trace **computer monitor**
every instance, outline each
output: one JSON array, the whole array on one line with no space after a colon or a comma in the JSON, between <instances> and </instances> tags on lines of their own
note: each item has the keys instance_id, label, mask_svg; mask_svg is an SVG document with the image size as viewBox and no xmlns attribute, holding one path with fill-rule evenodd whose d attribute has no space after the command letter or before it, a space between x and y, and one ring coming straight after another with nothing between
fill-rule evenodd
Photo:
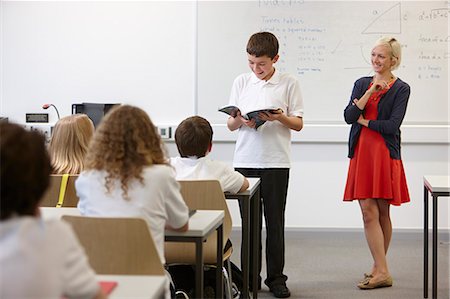
<instances>
[{"instance_id":1,"label":"computer monitor","mask_svg":"<svg viewBox=\"0 0 450 299\"><path fill-rule=\"evenodd\" d=\"M97 127L103 117L110 109L116 105L120 105L121 104L116 104L94 103L82 103L80 104L72 104L72 114L83 113L87 115L93 122L95 127Z\"/></svg>"}]
</instances>

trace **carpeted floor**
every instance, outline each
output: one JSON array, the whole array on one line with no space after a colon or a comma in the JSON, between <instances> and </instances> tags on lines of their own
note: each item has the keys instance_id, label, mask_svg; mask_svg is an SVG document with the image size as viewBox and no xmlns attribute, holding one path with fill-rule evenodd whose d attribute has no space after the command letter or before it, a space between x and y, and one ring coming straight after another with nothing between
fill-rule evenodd
<instances>
[{"instance_id":1,"label":"carpeted floor","mask_svg":"<svg viewBox=\"0 0 450 299\"><path fill-rule=\"evenodd\" d=\"M388 264L394 280L394 287L366 291L360 290L356 287L357 282L362 279L363 273L371 270L372 260L363 232L347 231L290 231L286 232L286 257L285 274L289 277L287 284L291 291L291 298L328 299L404 299L423 298L423 236L419 231L413 232L394 232L388 255ZM448 237L440 235L438 265L438 299L449 299L449 283L450 279L449 268L449 248ZM232 238L234 249L232 260L239 266L240 231L233 231ZM274 298L264 284L262 289L258 294L258 298ZM431 298L431 247L430 250L430 267L429 298ZM265 258L263 245L263 264L262 276L265 280ZM265 239L263 234L263 244Z\"/></svg>"}]
</instances>

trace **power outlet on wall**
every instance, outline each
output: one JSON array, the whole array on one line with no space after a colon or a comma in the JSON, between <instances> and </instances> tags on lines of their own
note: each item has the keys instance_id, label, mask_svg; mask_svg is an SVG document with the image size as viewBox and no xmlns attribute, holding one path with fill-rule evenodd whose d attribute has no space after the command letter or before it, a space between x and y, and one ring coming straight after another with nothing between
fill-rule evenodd
<instances>
[{"instance_id":1,"label":"power outlet on wall","mask_svg":"<svg viewBox=\"0 0 450 299\"><path fill-rule=\"evenodd\" d=\"M158 131L162 139L170 139L172 136L172 131L170 126L158 126Z\"/></svg>"},{"instance_id":2,"label":"power outlet on wall","mask_svg":"<svg viewBox=\"0 0 450 299\"><path fill-rule=\"evenodd\" d=\"M29 130L34 131L38 131L45 135L46 141L48 143L51 137L53 126L52 126L48 124L42 124L34 123L36 124L26 126Z\"/></svg>"}]
</instances>

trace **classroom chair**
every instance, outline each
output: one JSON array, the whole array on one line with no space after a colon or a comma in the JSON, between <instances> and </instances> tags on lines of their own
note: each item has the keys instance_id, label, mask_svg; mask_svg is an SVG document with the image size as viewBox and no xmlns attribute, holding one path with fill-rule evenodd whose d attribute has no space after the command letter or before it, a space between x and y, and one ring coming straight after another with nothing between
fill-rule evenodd
<instances>
[{"instance_id":1,"label":"classroom chair","mask_svg":"<svg viewBox=\"0 0 450 299\"><path fill-rule=\"evenodd\" d=\"M75 182L79 175L73 174L51 174L50 177L50 182L49 187L44 195L42 200L40 206L45 207L77 207L79 199L76 194L75 187Z\"/></svg>"},{"instance_id":2,"label":"classroom chair","mask_svg":"<svg viewBox=\"0 0 450 299\"><path fill-rule=\"evenodd\" d=\"M134 275L165 275L162 263L153 240L147 224L145 220L138 218L115 218L76 216L63 215L62 219L70 223L87 254L90 264L97 274Z\"/></svg>"},{"instance_id":3,"label":"classroom chair","mask_svg":"<svg viewBox=\"0 0 450 299\"><path fill-rule=\"evenodd\" d=\"M183 198L190 210L220 210L224 211L223 233L223 242L224 250L230 236L232 228L232 220L223 191L218 180L180 180L181 192ZM195 265L195 246L193 243L173 242L165 242L165 256L167 264L190 264ZM217 234L215 231L203 245L204 261L204 265L216 265L217 243ZM232 298L231 293L231 262L230 260L233 249L231 245L223 254L223 262L227 265L227 269L223 268L222 271L224 278L226 289L225 289L227 298Z\"/></svg>"}]
</instances>

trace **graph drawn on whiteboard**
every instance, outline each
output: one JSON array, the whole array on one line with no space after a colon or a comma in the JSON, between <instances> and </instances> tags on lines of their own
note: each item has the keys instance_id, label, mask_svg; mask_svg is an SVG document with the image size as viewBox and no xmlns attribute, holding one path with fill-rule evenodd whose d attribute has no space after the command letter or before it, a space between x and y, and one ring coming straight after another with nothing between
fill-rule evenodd
<instances>
[{"instance_id":1,"label":"graph drawn on whiteboard","mask_svg":"<svg viewBox=\"0 0 450 299\"><path fill-rule=\"evenodd\" d=\"M399 2L386 10L380 13L376 10L373 12L377 17L360 33L365 34L401 34L402 29L401 22L402 22L401 17L401 3Z\"/></svg>"}]
</instances>

